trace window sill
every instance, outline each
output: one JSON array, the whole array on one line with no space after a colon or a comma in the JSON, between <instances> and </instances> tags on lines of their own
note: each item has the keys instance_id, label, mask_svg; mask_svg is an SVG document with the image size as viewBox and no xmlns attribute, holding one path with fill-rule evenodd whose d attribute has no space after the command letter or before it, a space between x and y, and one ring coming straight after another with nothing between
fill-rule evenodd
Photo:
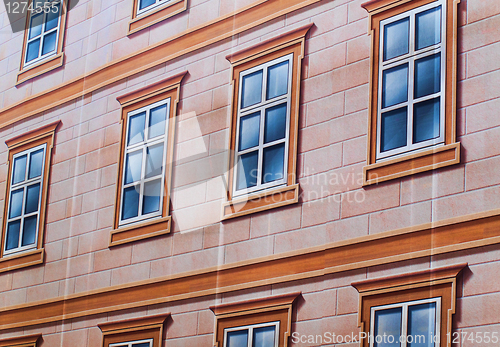
<instances>
[{"instance_id":1,"label":"window sill","mask_svg":"<svg viewBox=\"0 0 500 347\"><path fill-rule=\"evenodd\" d=\"M22 268L37 265L43 263L44 259L44 250L43 248L37 249L4 257L0 259L0 273Z\"/></svg>"},{"instance_id":2,"label":"window sill","mask_svg":"<svg viewBox=\"0 0 500 347\"><path fill-rule=\"evenodd\" d=\"M133 18L129 23L127 35L131 35L141 30L151 26L157 23L173 16L186 10L187 10L187 0L171 0L165 4L144 13L138 16L134 14Z\"/></svg>"},{"instance_id":3,"label":"window sill","mask_svg":"<svg viewBox=\"0 0 500 347\"><path fill-rule=\"evenodd\" d=\"M111 231L110 236L109 247L111 247L139 240L155 237L161 235L167 234L170 232L171 222L171 216L161 218L135 224L118 228Z\"/></svg>"},{"instance_id":4,"label":"window sill","mask_svg":"<svg viewBox=\"0 0 500 347\"><path fill-rule=\"evenodd\" d=\"M402 157L369 165L363 167L363 186L366 186L410 175L460 163L460 143L451 143L453 144L439 146L431 149L412 154Z\"/></svg>"},{"instance_id":5,"label":"window sill","mask_svg":"<svg viewBox=\"0 0 500 347\"><path fill-rule=\"evenodd\" d=\"M25 67L18 73L16 82L16 86L32 78L33 78L62 66L64 59L64 53L61 53L50 57L38 63L31 66Z\"/></svg>"},{"instance_id":6,"label":"window sill","mask_svg":"<svg viewBox=\"0 0 500 347\"><path fill-rule=\"evenodd\" d=\"M256 194L252 194L238 199L234 199L225 203L223 206L222 214L222 219L224 220L241 216L266 210L291 204L298 202L298 184L273 189Z\"/></svg>"}]
</instances>

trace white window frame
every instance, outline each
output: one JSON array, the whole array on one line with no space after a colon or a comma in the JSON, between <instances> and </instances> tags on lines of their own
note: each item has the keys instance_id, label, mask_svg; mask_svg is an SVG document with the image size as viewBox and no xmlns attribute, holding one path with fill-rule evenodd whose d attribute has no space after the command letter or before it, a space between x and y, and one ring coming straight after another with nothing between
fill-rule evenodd
<instances>
[{"instance_id":1,"label":"white window frame","mask_svg":"<svg viewBox=\"0 0 500 347\"><path fill-rule=\"evenodd\" d=\"M248 330L248 347L252 347L253 339L253 330L263 327L267 327L274 326L275 328L275 346L273 347L278 347L279 340L280 326L280 321L270 322L243 326L224 329L224 347L228 347L227 344L227 333L235 331Z\"/></svg>"},{"instance_id":2,"label":"white window frame","mask_svg":"<svg viewBox=\"0 0 500 347\"><path fill-rule=\"evenodd\" d=\"M372 307L370 311L370 335L371 337L369 346L372 347L374 346L375 338L374 331L375 333L375 314L377 311L381 311L394 308L402 308L401 336L407 336L408 332L408 307L417 305L421 304L432 303L436 303L436 315L435 319L436 324L435 329L436 334L440 336L441 330L440 331L441 321L441 297L437 297L428 299L418 300L407 302ZM436 339L434 347L440 347L440 339ZM401 343L401 347L407 347L406 338Z\"/></svg>"},{"instance_id":3,"label":"white window frame","mask_svg":"<svg viewBox=\"0 0 500 347\"><path fill-rule=\"evenodd\" d=\"M121 181L121 192L119 216L119 225L122 226L153 218L158 218L162 216L165 188L166 160L166 154L168 142L168 136L170 116L170 109L171 97L129 112L126 119L125 145L125 149L122 163L123 167ZM161 185L159 211L143 215L142 211L144 192L144 186L146 182L157 180L160 175L155 176L145 179L145 173L147 153L147 148L162 143L163 141L163 155L161 179ZM139 200L139 207L138 216L124 220L122 219L124 196L124 190L129 187L140 185ZM149 125L149 118L151 109L155 108L164 104L166 108L165 133L152 139L148 139ZM140 180L125 185L125 178L127 158L127 154L131 152L135 152L142 149L141 176ZM127 145L129 133L130 117L143 112L146 112L145 128L143 141L132 145Z\"/></svg>"},{"instance_id":4,"label":"white window frame","mask_svg":"<svg viewBox=\"0 0 500 347\"><path fill-rule=\"evenodd\" d=\"M246 70L242 71L239 76L238 107L238 111L236 129L235 153L233 183L233 194L235 197L245 195L254 192L267 189L272 187L283 186L287 184L288 172L289 135L290 129L290 114L292 87L293 52L284 56ZM283 174L283 179L262 184L263 153L265 148L280 144L285 143ZM284 103L285 101L287 105L285 131L285 138L264 144L264 136L265 110ZM287 60L289 64L287 93L266 101L267 81L267 72L269 67L283 62ZM239 152L240 121L242 117L256 112L261 112L260 122L259 145ZM237 190L239 159L240 156L254 151L258 151L258 169L257 185L253 187ZM260 70L263 70L262 93L260 103L243 108L241 106L242 97L243 79L247 75Z\"/></svg>"},{"instance_id":5,"label":"white window frame","mask_svg":"<svg viewBox=\"0 0 500 347\"><path fill-rule=\"evenodd\" d=\"M149 342L149 346L152 347L153 345L153 339L143 339L145 340L140 340L129 342L124 342L109 344L109 347L132 347L132 345L141 343L145 343Z\"/></svg>"},{"instance_id":6,"label":"white window frame","mask_svg":"<svg viewBox=\"0 0 500 347\"><path fill-rule=\"evenodd\" d=\"M146 7L145 8L141 10L139 9L141 0L137 0L137 16L139 16L145 13L150 11L155 8L171 1L172 0L155 0L155 3Z\"/></svg>"},{"instance_id":7,"label":"white window frame","mask_svg":"<svg viewBox=\"0 0 500 347\"><path fill-rule=\"evenodd\" d=\"M438 0L429 4L421 6L381 21L380 28L379 64L378 79L377 128L377 137L376 160L392 158L396 156L428 147L444 143L445 137L444 131L445 125L445 118L446 70L446 29L447 25L446 20L447 9L446 1L442 0ZM440 132L439 137L413 144L413 108L416 103L437 98L440 97ZM439 53L441 54L441 85L440 92L419 98L414 101L414 71L415 61L422 58ZM407 144L405 146L382 152L381 151L382 113L402 108L407 107ZM388 107L382 109L383 79L383 71L403 64L408 63L408 90L407 101ZM435 45L424 48L416 52L415 49L415 30L416 26L415 21L416 14L420 13L439 6L441 6L441 42ZM409 16L409 53L391 59L385 62L383 61L384 43L384 26Z\"/></svg>"},{"instance_id":8,"label":"white window frame","mask_svg":"<svg viewBox=\"0 0 500 347\"><path fill-rule=\"evenodd\" d=\"M32 4L34 3L39 8L38 4L43 5L50 2L50 5L44 6L49 8L49 11L52 11L53 6L59 3L60 9L59 8L58 22L55 28L45 32L45 26L48 12L43 14L43 21L41 25L42 26L40 35L34 37L30 39L29 37L31 29L32 17L39 14L36 10L30 11L30 16L28 21L28 25L26 37L26 43L24 59L24 66L32 65L40 61L44 60L48 57L57 54L59 41L61 21L63 8L63 0L45 1L47 0L32 0ZM43 55L42 54L43 44L45 36L54 32L56 31L55 49L52 51ZM30 42L37 40L40 39L40 43L39 48L38 57L28 62L27 60L28 56L28 47ZM42 9L41 12L45 12Z\"/></svg>"},{"instance_id":9,"label":"white window frame","mask_svg":"<svg viewBox=\"0 0 500 347\"><path fill-rule=\"evenodd\" d=\"M4 256L25 251L37 248L39 234L40 214L44 178L45 168L45 163L47 152L46 144L40 145L15 154L12 159L11 175L9 185L9 203L6 218L4 241ZM37 216L35 235L35 242L29 245L21 246L23 234L24 221L27 217L36 216ZM27 187L37 183L40 185L38 201L38 208L36 212L25 214L25 210L27 194ZM9 222L19 220L20 220L19 243L17 248L7 250L7 239ZM31 153L38 151L38 150L43 149L43 154L41 170L41 175L32 179L28 179L28 175L31 159ZM27 156L26 164L25 179L21 182L13 185L14 176L15 160L23 155ZM23 188L23 195L21 215L13 218L9 218L12 205L12 192Z\"/></svg>"}]
</instances>

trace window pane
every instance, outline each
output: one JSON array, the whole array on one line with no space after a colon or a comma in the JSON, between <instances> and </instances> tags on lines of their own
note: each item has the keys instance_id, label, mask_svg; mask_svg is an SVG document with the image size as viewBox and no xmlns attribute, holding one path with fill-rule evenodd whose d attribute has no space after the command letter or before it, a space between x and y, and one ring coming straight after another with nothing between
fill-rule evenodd
<instances>
[{"instance_id":1,"label":"window pane","mask_svg":"<svg viewBox=\"0 0 500 347\"><path fill-rule=\"evenodd\" d=\"M30 154L30 165L29 169L28 178L31 179L36 177L41 176L43 159L44 159L44 151L45 150L41 149L37 151Z\"/></svg>"},{"instance_id":2,"label":"window pane","mask_svg":"<svg viewBox=\"0 0 500 347\"><path fill-rule=\"evenodd\" d=\"M261 102L262 92L262 85L263 71L261 70L250 74L243 77L241 101L241 107L244 108Z\"/></svg>"},{"instance_id":3,"label":"window pane","mask_svg":"<svg viewBox=\"0 0 500 347\"><path fill-rule=\"evenodd\" d=\"M288 77L289 71L288 66L290 62L287 61L274 65L268 68L267 91L267 100L286 94L288 90Z\"/></svg>"},{"instance_id":4,"label":"window pane","mask_svg":"<svg viewBox=\"0 0 500 347\"><path fill-rule=\"evenodd\" d=\"M10 209L9 218L14 218L20 216L22 212L22 208L24 192L23 188L16 190L11 193Z\"/></svg>"},{"instance_id":5,"label":"window pane","mask_svg":"<svg viewBox=\"0 0 500 347\"><path fill-rule=\"evenodd\" d=\"M145 122L146 112L142 112L129 118L128 142L128 145L132 145L144 141L144 136Z\"/></svg>"},{"instance_id":6,"label":"window pane","mask_svg":"<svg viewBox=\"0 0 500 347\"><path fill-rule=\"evenodd\" d=\"M441 42L441 6L436 7L420 13L416 15L416 49L418 50L430 46L434 45Z\"/></svg>"},{"instance_id":7,"label":"window pane","mask_svg":"<svg viewBox=\"0 0 500 347\"><path fill-rule=\"evenodd\" d=\"M27 196L25 208L25 214L27 214L38 211L38 207L40 188L40 183L29 186L27 189Z\"/></svg>"},{"instance_id":8,"label":"window pane","mask_svg":"<svg viewBox=\"0 0 500 347\"><path fill-rule=\"evenodd\" d=\"M414 90L415 98L419 98L428 95L440 92L441 78L441 59L440 54L436 54L417 60L415 63L415 88Z\"/></svg>"},{"instance_id":9,"label":"window pane","mask_svg":"<svg viewBox=\"0 0 500 347\"><path fill-rule=\"evenodd\" d=\"M387 112L382 114L381 125L381 147L380 151L382 152L405 146L406 146L407 142L407 108L403 108Z\"/></svg>"},{"instance_id":10,"label":"window pane","mask_svg":"<svg viewBox=\"0 0 500 347\"><path fill-rule=\"evenodd\" d=\"M29 43L28 44L26 59L26 62L28 62L35 59L39 56L40 40L40 38L37 39Z\"/></svg>"},{"instance_id":11,"label":"window pane","mask_svg":"<svg viewBox=\"0 0 500 347\"><path fill-rule=\"evenodd\" d=\"M408 64L406 63L383 71L382 99L382 107L384 108L404 102L408 101Z\"/></svg>"},{"instance_id":12,"label":"window pane","mask_svg":"<svg viewBox=\"0 0 500 347\"><path fill-rule=\"evenodd\" d=\"M400 345L401 324L402 314L402 308L395 308L393 309L389 309L377 311L375 313L375 322L374 337L386 335L385 344L384 341L381 343L374 342L374 347L399 347Z\"/></svg>"},{"instance_id":13,"label":"window pane","mask_svg":"<svg viewBox=\"0 0 500 347\"><path fill-rule=\"evenodd\" d=\"M227 335L227 342L226 346L229 347L248 347L248 330L242 330L240 331L236 331L228 332Z\"/></svg>"},{"instance_id":14,"label":"window pane","mask_svg":"<svg viewBox=\"0 0 500 347\"><path fill-rule=\"evenodd\" d=\"M142 343L132 344L132 347L150 347L150 343L148 342L144 342Z\"/></svg>"},{"instance_id":15,"label":"window pane","mask_svg":"<svg viewBox=\"0 0 500 347\"><path fill-rule=\"evenodd\" d=\"M44 55L52 52L55 51L57 32L58 31L54 31L49 34L44 36L44 41L42 51L42 55Z\"/></svg>"},{"instance_id":16,"label":"window pane","mask_svg":"<svg viewBox=\"0 0 500 347\"><path fill-rule=\"evenodd\" d=\"M165 125L166 117L167 105L164 105L151 109L150 113L149 122L149 130L148 128L149 133L148 138L152 138L166 134L165 133Z\"/></svg>"},{"instance_id":17,"label":"window pane","mask_svg":"<svg viewBox=\"0 0 500 347\"><path fill-rule=\"evenodd\" d=\"M436 328L436 303L428 303L408 307L408 335L412 337L412 342L408 341L408 347L434 347L434 343L432 338L436 335L435 326Z\"/></svg>"},{"instance_id":18,"label":"window pane","mask_svg":"<svg viewBox=\"0 0 500 347\"><path fill-rule=\"evenodd\" d=\"M258 170L258 151L254 151L240 156L238 161L237 176L237 190L251 187L256 186L257 182Z\"/></svg>"},{"instance_id":19,"label":"window pane","mask_svg":"<svg viewBox=\"0 0 500 347\"><path fill-rule=\"evenodd\" d=\"M125 180L125 184L128 184L140 180L141 178L142 159L143 151L139 150L131 153L128 153L126 157Z\"/></svg>"},{"instance_id":20,"label":"window pane","mask_svg":"<svg viewBox=\"0 0 500 347\"><path fill-rule=\"evenodd\" d=\"M413 142L416 143L439 137L440 131L440 98L436 98L416 104L414 105L413 126Z\"/></svg>"},{"instance_id":21,"label":"window pane","mask_svg":"<svg viewBox=\"0 0 500 347\"><path fill-rule=\"evenodd\" d=\"M25 180L26 170L27 159L27 155L22 155L24 156L17 157L14 161L13 175L13 179L12 184L16 184Z\"/></svg>"},{"instance_id":22,"label":"window pane","mask_svg":"<svg viewBox=\"0 0 500 347\"><path fill-rule=\"evenodd\" d=\"M58 23L60 4L56 5L52 7L51 5L49 13L47 15L45 27L45 32L57 27ZM54 14L55 9L53 8L57 8L57 12L55 13Z\"/></svg>"},{"instance_id":23,"label":"window pane","mask_svg":"<svg viewBox=\"0 0 500 347\"><path fill-rule=\"evenodd\" d=\"M21 246L25 246L30 245L35 243L36 235L37 215L35 215L24 219L23 231L22 242Z\"/></svg>"},{"instance_id":24,"label":"window pane","mask_svg":"<svg viewBox=\"0 0 500 347\"><path fill-rule=\"evenodd\" d=\"M266 183L282 179L284 176L283 172L284 170L284 163L285 143L280 143L282 144L272 146L264 149L264 157L263 170L262 183Z\"/></svg>"},{"instance_id":25,"label":"window pane","mask_svg":"<svg viewBox=\"0 0 500 347\"><path fill-rule=\"evenodd\" d=\"M131 186L123 190L123 196L122 220L138 216L139 202L139 198L140 186Z\"/></svg>"},{"instance_id":26,"label":"window pane","mask_svg":"<svg viewBox=\"0 0 500 347\"><path fill-rule=\"evenodd\" d=\"M285 137L286 129L286 123L287 103L280 105L267 109L265 119L265 125L264 142L267 143L280 139L282 139Z\"/></svg>"},{"instance_id":27,"label":"window pane","mask_svg":"<svg viewBox=\"0 0 500 347\"><path fill-rule=\"evenodd\" d=\"M29 35L29 39L31 39L35 37L40 35L42 30L43 16L43 10L42 13L36 15L31 17L30 30Z\"/></svg>"},{"instance_id":28,"label":"window pane","mask_svg":"<svg viewBox=\"0 0 500 347\"><path fill-rule=\"evenodd\" d=\"M253 346L251 347L274 347L275 345L275 326L269 326L271 327L266 327L258 328L253 330Z\"/></svg>"},{"instance_id":29,"label":"window pane","mask_svg":"<svg viewBox=\"0 0 500 347\"><path fill-rule=\"evenodd\" d=\"M20 220L16 220L18 221L8 222L7 235L6 246L6 250L10 250L19 247L19 242L20 224Z\"/></svg>"},{"instance_id":30,"label":"window pane","mask_svg":"<svg viewBox=\"0 0 500 347\"><path fill-rule=\"evenodd\" d=\"M260 124L260 111L240 118L239 148L240 151L253 147L257 146L259 144Z\"/></svg>"},{"instance_id":31,"label":"window pane","mask_svg":"<svg viewBox=\"0 0 500 347\"><path fill-rule=\"evenodd\" d=\"M145 178L155 177L153 176L161 175L163 170L163 148L165 144L161 143L147 148L146 167Z\"/></svg>"},{"instance_id":32,"label":"window pane","mask_svg":"<svg viewBox=\"0 0 500 347\"><path fill-rule=\"evenodd\" d=\"M139 5L139 10L141 10L145 8L154 4L155 4L155 0L140 0Z\"/></svg>"},{"instance_id":33,"label":"window pane","mask_svg":"<svg viewBox=\"0 0 500 347\"><path fill-rule=\"evenodd\" d=\"M388 24L384 26L384 61L409 53L409 17L397 21L393 23Z\"/></svg>"},{"instance_id":34,"label":"window pane","mask_svg":"<svg viewBox=\"0 0 500 347\"><path fill-rule=\"evenodd\" d=\"M142 214L146 214L159 211L160 207L161 182L161 179L156 180L145 183L144 187L143 208Z\"/></svg>"}]
</instances>

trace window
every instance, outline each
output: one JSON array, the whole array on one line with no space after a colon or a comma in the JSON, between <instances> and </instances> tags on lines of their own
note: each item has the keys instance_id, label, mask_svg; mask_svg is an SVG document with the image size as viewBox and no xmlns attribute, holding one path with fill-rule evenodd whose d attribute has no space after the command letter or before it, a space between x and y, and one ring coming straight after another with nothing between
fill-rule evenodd
<instances>
[{"instance_id":1,"label":"window","mask_svg":"<svg viewBox=\"0 0 500 347\"><path fill-rule=\"evenodd\" d=\"M216 316L217 326L214 345L224 347L270 347L287 346L289 337L291 333L291 321L293 305L300 293L293 293L284 295L271 297L262 299L222 305L215 307L210 307Z\"/></svg>"},{"instance_id":2,"label":"window","mask_svg":"<svg viewBox=\"0 0 500 347\"><path fill-rule=\"evenodd\" d=\"M0 271L41 263L43 259L43 250L42 246L47 195L51 153L55 131L60 122L56 122L6 141L9 151L9 164L8 187L6 194L3 226Z\"/></svg>"},{"instance_id":3,"label":"window","mask_svg":"<svg viewBox=\"0 0 500 347\"><path fill-rule=\"evenodd\" d=\"M121 244L135 240L164 234L170 232L169 198L172 164L176 109L179 96L180 83L185 73L173 77L117 98L122 106L122 138L119 177L120 182L118 186L115 219L115 228L111 233L110 245Z\"/></svg>"},{"instance_id":4,"label":"window","mask_svg":"<svg viewBox=\"0 0 500 347\"><path fill-rule=\"evenodd\" d=\"M457 163L459 159L460 146L456 141L455 117L456 73L456 23L452 20L456 13L454 0L442 0L434 1L424 0L414 1L410 3L399 0L387 0L385 1L372 1L364 5L370 14L373 39L372 61L373 65L368 165L364 169L364 180L365 185Z\"/></svg>"},{"instance_id":5,"label":"window","mask_svg":"<svg viewBox=\"0 0 500 347\"><path fill-rule=\"evenodd\" d=\"M17 80L18 84L23 82L30 78L34 77L63 65L63 56L62 49L67 8L66 7L67 1L56 0L52 1L33 0L29 6L33 8L32 12L28 10L27 21L22 57L21 68Z\"/></svg>"},{"instance_id":6,"label":"window","mask_svg":"<svg viewBox=\"0 0 500 347\"><path fill-rule=\"evenodd\" d=\"M358 290L360 297L360 311L358 315L358 321L362 334L365 338L361 341L363 347L390 347L394 346L409 347L439 347L450 346L448 339L452 326L452 315L455 311L457 280L458 276L466 264L458 264L456 265L397 276L362 281L351 284Z\"/></svg>"},{"instance_id":7,"label":"window","mask_svg":"<svg viewBox=\"0 0 500 347\"><path fill-rule=\"evenodd\" d=\"M230 163L228 181L228 201L223 207L223 219L231 218L275 207L298 202L298 186L296 182L297 143L301 63L304 53L305 36L312 25L308 25L227 57L231 63L234 88L230 143Z\"/></svg>"},{"instance_id":8,"label":"window","mask_svg":"<svg viewBox=\"0 0 500 347\"><path fill-rule=\"evenodd\" d=\"M151 339L146 339L148 340L131 341L133 342L122 343L110 344L109 347L152 347L153 345L153 340Z\"/></svg>"},{"instance_id":9,"label":"window","mask_svg":"<svg viewBox=\"0 0 500 347\"><path fill-rule=\"evenodd\" d=\"M152 25L171 17L186 10L187 8L187 0L134 0L132 19L129 23L129 35L137 32Z\"/></svg>"}]
</instances>

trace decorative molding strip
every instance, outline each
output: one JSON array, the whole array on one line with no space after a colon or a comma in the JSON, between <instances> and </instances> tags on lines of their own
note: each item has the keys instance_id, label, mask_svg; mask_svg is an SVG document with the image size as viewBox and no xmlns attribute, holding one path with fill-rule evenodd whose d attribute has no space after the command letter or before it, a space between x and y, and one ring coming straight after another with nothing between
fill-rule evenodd
<instances>
[{"instance_id":1,"label":"decorative molding strip","mask_svg":"<svg viewBox=\"0 0 500 347\"><path fill-rule=\"evenodd\" d=\"M226 39L279 17L316 3L322 0L262 0L235 12L221 17L215 20L188 30L180 34L110 63L79 77L48 90L34 95L0 110L0 129L19 121L68 102L116 82L205 47Z\"/></svg>"},{"instance_id":2,"label":"decorative molding strip","mask_svg":"<svg viewBox=\"0 0 500 347\"><path fill-rule=\"evenodd\" d=\"M4 308L0 310L0 330L28 326L126 309L224 293L267 285L281 283L378 265L391 263L488 245L500 243L500 209L491 211L382 233L271 256L154 279L87 292L74 294L69 296Z\"/></svg>"},{"instance_id":3,"label":"decorative molding strip","mask_svg":"<svg viewBox=\"0 0 500 347\"><path fill-rule=\"evenodd\" d=\"M16 347L14 346L23 347L36 347L38 343L42 336L42 334L36 334L34 335L29 335L11 338L5 339L0 340L0 347Z\"/></svg>"}]
</instances>

